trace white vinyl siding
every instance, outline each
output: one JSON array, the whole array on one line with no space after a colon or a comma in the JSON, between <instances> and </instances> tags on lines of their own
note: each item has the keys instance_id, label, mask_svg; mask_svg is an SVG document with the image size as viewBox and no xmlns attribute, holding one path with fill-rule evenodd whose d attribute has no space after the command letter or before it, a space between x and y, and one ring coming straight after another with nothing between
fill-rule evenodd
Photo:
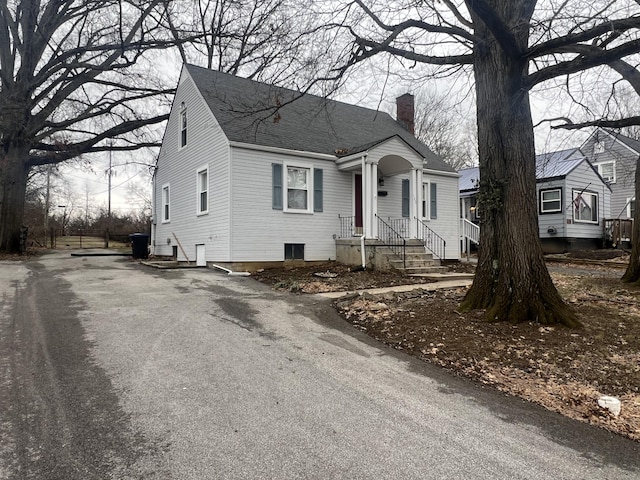
<instances>
[{"instance_id":1,"label":"white vinyl siding","mask_svg":"<svg viewBox=\"0 0 640 480\"><path fill-rule=\"evenodd\" d=\"M446 244L445 255L446 259L460 259L459 214L458 181L457 177L441 175L441 176L431 172L423 172L423 178L431 185L437 185L436 193L437 195L437 208L432 202L431 194L428 200L430 204L431 211L436 207L436 212L430 211L430 217L428 222L428 226L441 237L445 240Z\"/></svg>"},{"instance_id":2,"label":"white vinyl siding","mask_svg":"<svg viewBox=\"0 0 640 480\"><path fill-rule=\"evenodd\" d=\"M208 213L209 198L208 193L209 188L208 185L209 181L208 172L208 167L205 166L198 169L196 182L197 186L197 195L196 199L197 207L197 214L200 215Z\"/></svg>"},{"instance_id":3,"label":"white vinyl siding","mask_svg":"<svg viewBox=\"0 0 640 480\"><path fill-rule=\"evenodd\" d=\"M177 246L176 235L190 262L196 259L196 245L204 245L207 262L228 262L230 249L229 225L230 219L229 147L227 139L185 70L178 87L159 156L154 184L156 189L154 211L161 212L161 187L170 181L171 189L170 223L162 224L159 218L154 230L154 254L172 256L172 247ZM208 186L207 195L208 215L196 215L199 207L197 171L207 166ZM188 108L189 117L188 130L188 148L181 147L181 131L182 127L181 108L182 101ZM183 250L178 248L178 258L181 262L186 260Z\"/></svg>"},{"instance_id":4,"label":"white vinyl siding","mask_svg":"<svg viewBox=\"0 0 640 480\"><path fill-rule=\"evenodd\" d=\"M240 148L232 148L232 178L233 188L231 201L232 215L232 261L241 262L268 261L284 261L285 244L304 244L304 255L306 261L335 259L336 250L333 235L339 233L339 214L345 215L352 211L352 172L338 172L333 160L306 158ZM283 164L283 198L286 199L286 166L308 169L312 184L315 169L323 169L323 212L313 212L314 205L309 205L312 214L292 214L273 208L273 164ZM313 185L309 185L311 194L313 198Z\"/></svg>"}]
</instances>

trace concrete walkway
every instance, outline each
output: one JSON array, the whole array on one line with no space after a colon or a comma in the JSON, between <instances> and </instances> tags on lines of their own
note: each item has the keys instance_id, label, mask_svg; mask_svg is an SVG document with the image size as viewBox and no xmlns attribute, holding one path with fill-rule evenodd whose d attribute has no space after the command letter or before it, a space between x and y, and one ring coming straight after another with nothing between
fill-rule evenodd
<instances>
[{"instance_id":1,"label":"concrete walkway","mask_svg":"<svg viewBox=\"0 0 640 480\"><path fill-rule=\"evenodd\" d=\"M355 291L355 293L367 293L375 295L393 292L401 293L419 289L430 291L449 288L467 287L472 284L474 278L469 278L468 274L456 275L447 275L439 274L441 279L431 283L403 285L359 290ZM323 298L336 299L354 293L353 291L330 292L315 294ZM449 279L445 279L442 277L453 277Z\"/></svg>"}]
</instances>

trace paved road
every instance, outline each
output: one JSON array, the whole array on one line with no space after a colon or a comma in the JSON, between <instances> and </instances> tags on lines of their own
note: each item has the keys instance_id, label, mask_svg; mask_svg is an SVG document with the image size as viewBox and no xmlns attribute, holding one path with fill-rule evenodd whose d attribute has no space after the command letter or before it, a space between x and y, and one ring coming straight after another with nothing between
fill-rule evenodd
<instances>
[{"instance_id":1,"label":"paved road","mask_svg":"<svg viewBox=\"0 0 640 480\"><path fill-rule=\"evenodd\" d=\"M71 257L66 253L56 253L22 262L0 261L0 478L9 479L421 479L640 479L640 445L475 385L376 344L339 319L324 300L275 293L249 278L230 277L210 270L154 270L119 257Z\"/></svg>"}]
</instances>

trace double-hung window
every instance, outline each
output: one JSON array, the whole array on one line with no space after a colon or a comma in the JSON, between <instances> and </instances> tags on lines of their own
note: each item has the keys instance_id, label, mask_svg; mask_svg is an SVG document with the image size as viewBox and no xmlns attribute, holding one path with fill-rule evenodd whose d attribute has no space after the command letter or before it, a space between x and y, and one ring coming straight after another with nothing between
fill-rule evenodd
<instances>
[{"instance_id":1,"label":"double-hung window","mask_svg":"<svg viewBox=\"0 0 640 480\"><path fill-rule=\"evenodd\" d=\"M540 201L539 210L541 214L562 212L562 188L555 188L553 189L540 190Z\"/></svg>"},{"instance_id":2,"label":"double-hung window","mask_svg":"<svg viewBox=\"0 0 640 480\"><path fill-rule=\"evenodd\" d=\"M164 223L170 221L170 188L168 184L162 187L162 222Z\"/></svg>"},{"instance_id":3,"label":"double-hung window","mask_svg":"<svg viewBox=\"0 0 640 480\"><path fill-rule=\"evenodd\" d=\"M287 166L287 179L286 210L301 211L309 211L310 199L310 169L301 167Z\"/></svg>"},{"instance_id":4,"label":"double-hung window","mask_svg":"<svg viewBox=\"0 0 640 480\"><path fill-rule=\"evenodd\" d=\"M197 215L208 213L208 185L209 181L208 176L208 167L201 167L197 172Z\"/></svg>"},{"instance_id":5,"label":"double-hung window","mask_svg":"<svg viewBox=\"0 0 640 480\"><path fill-rule=\"evenodd\" d=\"M583 191L573 190L573 216L575 222L590 223L598 223L598 197L597 193Z\"/></svg>"},{"instance_id":6,"label":"double-hung window","mask_svg":"<svg viewBox=\"0 0 640 480\"><path fill-rule=\"evenodd\" d=\"M635 197L633 197L627 199L626 213L628 218L634 218L635 212Z\"/></svg>"},{"instance_id":7,"label":"double-hung window","mask_svg":"<svg viewBox=\"0 0 640 480\"><path fill-rule=\"evenodd\" d=\"M594 164L598 171L600 175L606 182L610 184L612 183L616 183L616 174L615 161L608 161L606 162L602 162Z\"/></svg>"},{"instance_id":8,"label":"double-hung window","mask_svg":"<svg viewBox=\"0 0 640 480\"><path fill-rule=\"evenodd\" d=\"M295 213L304 213L323 212L324 207L323 194L323 169L290 165L278 163L272 163L272 209Z\"/></svg>"},{"instance_id":9,"label":"double-hung window","mask_svg":"<svg viewBox=\"0 0 640 480\"><path fill-rule=\"evenodd\" d=\"M432 182L428 183L423 183L422 198L421 215L423 219L437 219L437 184Z\"/></svg>"}]
</instances>

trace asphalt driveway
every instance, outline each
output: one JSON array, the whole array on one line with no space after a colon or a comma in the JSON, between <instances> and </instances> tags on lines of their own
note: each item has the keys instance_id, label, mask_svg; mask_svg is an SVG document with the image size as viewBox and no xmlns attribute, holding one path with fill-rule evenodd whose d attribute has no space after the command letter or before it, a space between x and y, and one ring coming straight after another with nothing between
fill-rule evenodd
<instances>
[{"instance_id":1,"label":"asphalt driveway","mask_svg":"<svg viewBox=\"0 0 640 480\"><path fill-rule=\"evenodd\" d=\"M67 252L58 252L20 262L0 261L0 478L15 479L418 479L640 479L640 445L460 379L374 342L337 318L327 300L275 292L249 278L231 277L208 269L156 270L119 257L70 257Z\"/></svg>"}]
</instances>

